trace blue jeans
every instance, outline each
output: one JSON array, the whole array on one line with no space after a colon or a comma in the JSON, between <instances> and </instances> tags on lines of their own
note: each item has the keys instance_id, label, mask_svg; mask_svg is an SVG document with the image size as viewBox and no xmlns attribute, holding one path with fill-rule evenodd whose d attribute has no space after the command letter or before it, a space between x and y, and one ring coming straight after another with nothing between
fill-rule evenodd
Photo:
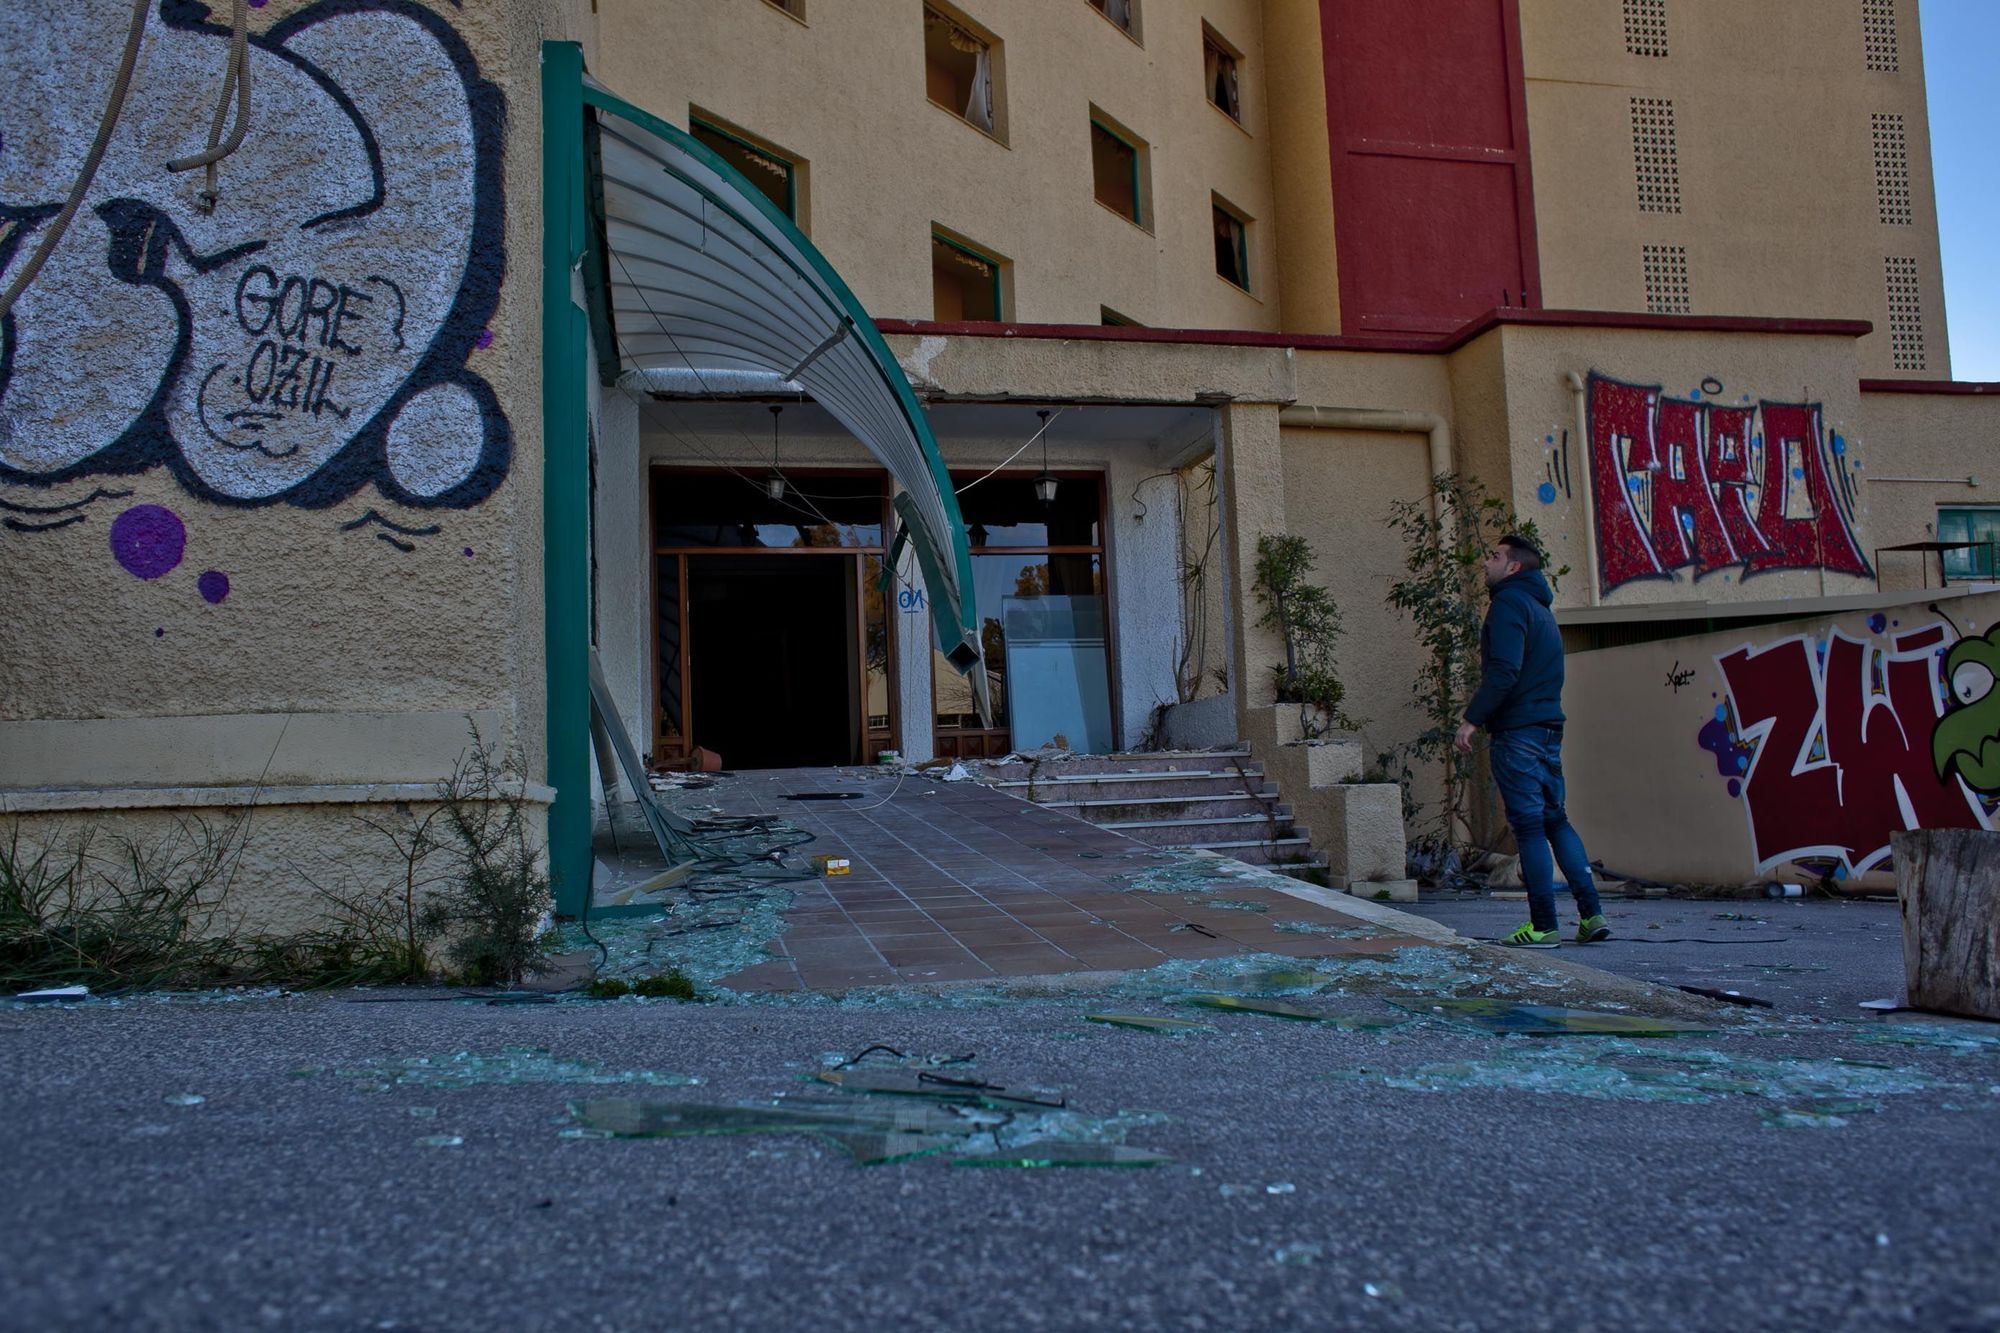
<instances>
[{"instance_id":1,"label":"blue jeans","mask_svg":"<svg viewBox=\"0 0 2000 1333\"><path fill-rule=\"evenodd\" d=\"M1561 759L1562 734L1559 728L1532 726L1500 732L1492 737L1490 752L1492 772L1505 806L1507 820L1518 844L1521 870L1535 929L1545 931L1558 929L1553 880L1554 863L1559 861L1582 916L1596 916L1602 911L1584 845L1567 818Z\"/></svg>"}]
</instances>

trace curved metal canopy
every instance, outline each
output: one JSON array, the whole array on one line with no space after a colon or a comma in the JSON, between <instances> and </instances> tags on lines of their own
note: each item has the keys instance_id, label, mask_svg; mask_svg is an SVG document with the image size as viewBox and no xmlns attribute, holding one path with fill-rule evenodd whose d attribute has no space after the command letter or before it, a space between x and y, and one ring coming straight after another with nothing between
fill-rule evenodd
<instances>
[{"instance_id":1,"label":"curved metal canopy","mask_svg":"<svg viewBox=\"0 0 2000 1333\"><path fill-rule=\"evenodd\" d=\"M614 353L621 369L642 387L650 370L691 374L696 384L742 384L746 372L794 385L820 404L873 454L898 482L899 543L907 541L919 560L940 645L953 665L971 680L981 716L990 719L966 533L949 477L922 408L866 311L812 243L744 177L691 136L586 80L583 100L595 113L609 315L616 328Z\"/></svg>"}]
</instances>

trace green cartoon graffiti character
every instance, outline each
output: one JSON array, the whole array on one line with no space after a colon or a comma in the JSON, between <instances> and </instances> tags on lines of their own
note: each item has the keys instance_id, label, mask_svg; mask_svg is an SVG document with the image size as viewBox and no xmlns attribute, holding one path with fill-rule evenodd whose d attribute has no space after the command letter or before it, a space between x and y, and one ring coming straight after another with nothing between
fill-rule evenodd
<instances>
[{"instance_id":1,"label":"green cartoon graffiti character","mask_svg":"<svg viewBox=\"0 0 2000 1333\"><path fill-rule=\"evenodd\" d=\"M1996 679L2000 676L2000 626L1981 637L1960 639L1945 658L1945 673L1953 703L1950 711L1940 718L1933 732L1933 757L1940 780L1955 770L1968 787L1983 794L2000 794L2000 695L1995 692Z\"/></svg>"}]
</instances>

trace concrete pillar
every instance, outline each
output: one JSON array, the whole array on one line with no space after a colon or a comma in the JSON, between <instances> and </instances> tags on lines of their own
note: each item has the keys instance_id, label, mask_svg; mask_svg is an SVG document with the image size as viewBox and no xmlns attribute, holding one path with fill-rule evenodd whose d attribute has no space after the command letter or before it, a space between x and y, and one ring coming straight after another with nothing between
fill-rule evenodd
<instances>
[{"instance_id":1,"label":"concrete pillar","mask_svg":"<svg viewBox=\"0 0 2000 1333\"><path fill-rule=\"evenodd\" d=\"M1287 531L1278 405L1230 402L1219 408L1218 482L1222 500L1221 540L1227 584L1231 687L1238 713L1239 733L1248 737L1254 710L1267 709L1273 704L1272 670L1283 661L1283 641L1275 631L1255 625L1263 607L1251 590L1259 538Z\"/></svg>"}]
</instances>

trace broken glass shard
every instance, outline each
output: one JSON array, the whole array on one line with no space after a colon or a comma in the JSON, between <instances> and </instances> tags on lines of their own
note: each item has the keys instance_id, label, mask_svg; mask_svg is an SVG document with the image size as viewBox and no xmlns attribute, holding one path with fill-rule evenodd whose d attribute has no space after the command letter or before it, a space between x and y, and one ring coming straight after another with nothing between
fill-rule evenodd
<instances>
[{"instance_id":1,"label":"broken glass shard","mask_svg":"<svg viewBox=\"0 0 2000 1333\"><path fill-rule=\"evenodd\" d=\"M934 1154L962 1142L958 1138L947 1136L861 1131L822 1131L821 1136L844 1150L855 1164L865 1166L897 1163Z\"/></svg>"},{"instance_id":2,"label":"broken glass shard","mask_svg":"<svg viewBox=\"0 0 2000 1333\"><path fill-rule=\"evenodd\" d=\"M1193 1020L1134 1014L1103 1013L1085 1015L1087 1021L1114 1026L1161 1033L1213 1032L1213 1026Z\"/></svg>"},{"instance_id":3,"label":"broken glass shard","mask_svg":"<svg viewBox=\"0 0 2000 1333\"><path fill-rule=\"evenodd\" d=\"M1143 1168L1170 1164L1174 1159L1165 1155L1121 1144L1044 1140L1015 1148L958 1155L950 1163L956 1167L1002 1167L1025 1168L1093 1167Z\"/></svg>"},{"instance_id":4,"label":"broken glass shard","mask_svg":"<svg viewBox=\"0 0 2000 1333\"><path fill-rule=\"evenodd\" d=\"M1306 1021L1318 1021L1326 1016L1319 1012L1282 1001L1218 994L1203 994L1187 997L1187 1002L1193 1005L1212 1009L1250 1013L1274 1017Z\"/></svg>"},{"instance_id":5,"label":"broken glass shard","mask_svg":"<svg viewBox=\"0 0 2000 1333\"><path fill-rule=\"evenodd\" d=\"M815 1078L845 1091L929 1098L992 1105L1021 1105L1060 1107L1065 1104L1061 1094L1042 1088L1012 1088L972 1076L927 1071L869 1068L822 1070Z\"/></svg>"},{"instance_id":6,"label":"broken glass shard","mask_svg":"<svg viewBox=\"0 0 2000 1333\"><path fill-rule=\"evenodd\" d=\"M1493 1033L1550 1036L1599 1035L1635 1038L1712 1035L1715 1027L1623 1014L1484 999L1452 999L1400 1005L1413 1012L1430 1012Z\"/></svg>"},{"instance_id":7,"label":"broken glass shard","mask_svg":"<svg viewBox=\"0 0 2000 1333\"><path fill-rule=\"evenodd\" d=\"M187 1107L203 1104L206 1098L202 1095L189 1093L168 1094L163 1100L170 1105Z\"/></svg>"},{"instance_id":8,"label":"broken glass shard","mask_svg":"<svg viewBox=\"0 0 2000 1333\"><path fill-rule=\"evenodd\" d=\"M462 1136L451 1134L442 1134L419 1138L416 1142L419 1146L438 1147L454 1147L463 1145L464 1141Z\"/></svg>"},{"instance_id":9,"label":"broken glass shard","mask_svg":"<svg viewBox=\"0 0 2000 1333\"><path fill-rule=\"evenodd\" d=\"M461 1051L447 1057L409 1057L399 1060L375 1060L357 1068L336 1070L338 1077L358 1079L357 1090L384 1090L389 1084L456 1089L498 1084L634 1084L654 1086L688 1086L702 1083L699 1077L643 1070L610 1072L593 1062L557 1057L547 1050L536 1048L508 1048L491 1055Z\"/></svg>"}]
</instances>

